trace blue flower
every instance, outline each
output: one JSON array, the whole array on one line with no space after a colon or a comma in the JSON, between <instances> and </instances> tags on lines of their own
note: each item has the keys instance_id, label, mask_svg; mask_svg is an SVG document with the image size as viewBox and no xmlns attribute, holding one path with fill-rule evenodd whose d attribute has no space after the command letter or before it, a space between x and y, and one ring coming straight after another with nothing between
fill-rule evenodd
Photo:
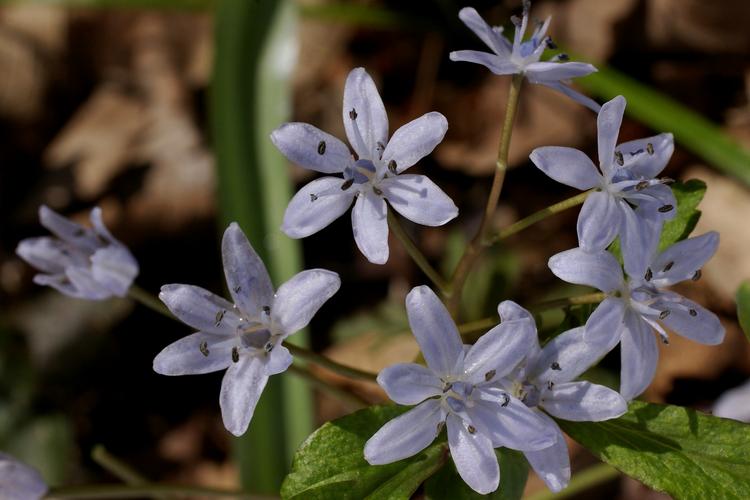
<instances>
[{"instance_id":1,"label":"blue flower","mask_svg":"<svg viewBox=\"0 0 750 500\"><path fill-rule=\"evenodd\" d=\"M47 492L48 488L38 471L27 465L4 453L0 453L0 497L4 500L39 500L43 498Z\"/></svg>"}]
</instances>

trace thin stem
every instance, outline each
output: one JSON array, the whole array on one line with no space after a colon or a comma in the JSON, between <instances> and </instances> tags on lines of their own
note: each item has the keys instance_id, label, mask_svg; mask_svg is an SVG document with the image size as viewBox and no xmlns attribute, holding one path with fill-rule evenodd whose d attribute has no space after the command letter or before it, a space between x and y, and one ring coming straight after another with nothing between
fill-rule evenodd
<instances>
[{"instance_id":1,"label":"thin stem","mask_svg":"<svg viewBox=\"0 0 750 500\"><path fill-rule=\"evenodd\" d=\"M92 459L103 468L119 479L128 484L135 485L148 483L149 481L136 470L110 453L103 445L99 444L94 447L91 453Z\"/></svg>"},{"instance_id":2,"label":"thin stem","mask_svg":"<svg viewBox=\"0 0 750 500\"><path fill-rule=\"evenodd\" d=\"M445 296L450 296L450 291L448 285L441 275L437 272L418 248L408 235L391 209L387 208L387 215L388 224L395 235L400 241L410 256L417 265L441 292Z\"/></svg>"},{"instance_id":3,"label":"thin stem","mask_svg":"<svg viewBox=\"0 0 750 500\"><path fill-rule=\"evenodd\" d=\"M549 491L545 491L529 497L529 500L561 500L567 498L571 498L591 488L612 480L619 476L620 472L609 464L603 463L590 467L579 473L575 474L567 487L563 490L557 493L553 493Z\"/></svg>"},{"instance_id":4,"label":"thin stem","mask_svg":"<svg viewBox=\"0 0 750 500\"><path fill-rule=\"evenodd\" d=\"M287 371L303 379L312 386L325 392L338 399L347 406L350 411L355 411L369 406L369 402L353 393L343 389L320 378L308 370L297 365L292 364Z\"/></svg>"},{"instance_id":5,"label":"thin stem","mask_svg":"<svg viewBox=\"0 0 750 500\"><path fill-rule=\"evenodd\" d=\"M163 303L150 293L135 284L132 284L128 291L128 296L148 308L171 319L176 319L175 317Z\"/></svg>"},{"instance_id":6,"label":"thin stem","mask_svg":"<svg viewBox=\"0 0 750 500\"><path fill-rule=\"evenodd\" d=\"M481 253L482 249L488 245L486 238L495 213L503 185L508 163L508 155L514 120L517 111L523 75L517 74L512 77L504 123L499 146L494 178L479 230L467 247L455 270L448 286L452 292L447 304L449 310L454 318L457 316L460 305L463 288L468 276Z\"/></svg>"},{"instance_id":7,"label":"thin stem","mask_svg":"<svg viewBox=\"0 0 750 500\"><path fill-rule=\"evenodd\" d=\"M577 296L551 300L529 305L528 310L536 312L565 307L573 305L594 304L601 302L607 297L607 294L602 292L596 292Z\"/></svg>"},{"instance_id":8,"label":"thin stem","mask_svg":"<svg viewBox=\"0 0 750 500\"><path fill-rule=\"evenodd\" d=\"M45 499L94 499L98 500L109 499L122 499L146 497L182 497L187 496L194 497L198 496L209 497L226 497L245 500L269 500L277 497L251 495L244 492L195 486L145 483L137 485L105 484L51 488Z\"/></svg>"},{"instance_id":9,"label":"thin stem","mask_svg":"<svg viewBox=\"0 0 750 500\"><path fill-rule=\"evenodd\" d=\"M496 317L489 317L458 325L458 331L462 336L477 332L486 330L498 324L500 320Z\"/></svg>"},{"instance_id":10,"label":"thin stem","mask_svg":"<svg viewBox=\"0 0 750 500\"><path fill-rule=\"evenodd\" d=\"M568 209L576 206L582 204L592 191L589 190L540 210L520 220L501 230L488 241L489 245L506 238L531 226L544 219Z\"/></svg>"},{"instance_id":11,"label":"thin stem","mask_svg":"<svg viewBox=\"0 0 750 500\"><path fill-rule=\"evenodd\" d=\"M300 346L294 345L288 342L284 342L284 346L295 356L306 361L313 363L346 377L351 378L365 380L373 382L376 381L377 375L372 373L360 370L355 368L340 364L327 357Z\"/></svg>"}]
</instances>

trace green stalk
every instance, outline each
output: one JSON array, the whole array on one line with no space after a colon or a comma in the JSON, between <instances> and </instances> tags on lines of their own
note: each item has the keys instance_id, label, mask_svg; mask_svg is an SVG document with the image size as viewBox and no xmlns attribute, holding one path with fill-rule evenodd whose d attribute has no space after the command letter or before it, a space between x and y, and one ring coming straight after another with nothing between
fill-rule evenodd
<instances>
[{"instance_id":1,"label":"green stalk","mask_svg":"<svg viewBox=\"0 0 750 500\"><path fill-rule=\"evenodd\" d=\"M598 485L611 481L619 476L620 472L613 467L605 463L601 463L574 475L568 486L557 494L549 491L543 491L532 496L527 500L560 500L568 498L572 498Z\"/></svg>"},{"instance_id":2,"label":"green stalk","mask_svg":"<svg viewBox=\"0 0 750 500\"><path fill-rule=\"evenodd\" d=\"M139 286L133 283L128 290L128 296L135 301L155 312L171 319L175 319L175 317L163 303L156 297Z\"/></svg>"}]
</instances>

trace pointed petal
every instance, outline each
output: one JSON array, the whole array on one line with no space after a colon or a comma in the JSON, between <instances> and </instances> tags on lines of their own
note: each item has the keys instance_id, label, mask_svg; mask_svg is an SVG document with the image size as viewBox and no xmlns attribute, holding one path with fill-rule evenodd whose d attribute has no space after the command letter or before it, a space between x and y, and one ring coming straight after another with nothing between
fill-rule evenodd
<instances>
[{"instance_id":1,"label":"pointed petal","mask_svg":"<svg viewBox=\"0 0 750 500\"><path fill-rule=\"evenodd\" d=\"M159 298L180 320L196 329L209 333L228 334L234 334L241 319L235 314L233 304L203 288L191 285L175 284L170 284L162 286Z\"/></svg>"},{"instance_id":2,"label":"pointed petal","mask_svg":"<svg viewBox=\"0 0 750 500\"><path fill-rule=\"evenodd\" d=\"M236 436L244 434L252 418L255 408L268 379L262 359L256 356L245 355L240 357L239 361L230 365L223 378L220 396L220 403L224 425L226 429Z\"/></svg>"},{"instance_id":3,"label":"pointed petal","mask_svg":"<svg viewBox=\"0 0 750 500\"><path fill-rule=\"evenodd\" d=\"M719 234L712 231L702 235L684 240L670 246L657 256L651 264L654 284L659 287L666 287L692 278L716 252L719 242Z\"/></svg>"},{"instance_id":4,"label":"pointed petal","mask_svg":"<svg viewBox=\"0 0 750 500\"><path fill-rule=\"evenodd\" d=\"M507 75L521 73L519 66L495 54L479 51L471 50L451 51L449 57L451 61L458 62L466 62L478 64L484 66L496 75Z\"/></svg>"},{"instance_id":5,"label":"pointed petal","mask_svg":"<svg viewBox=\"0 0 750 500\"><path fill-rule=\"evenodd\" d=\"M198 332L187 336L165 347L155 358L153 362L153 370L159 374L173 376L197 374L203 374L225 369L232 363L231 356L231 349L235 344L223 337L202 332Z\"/></svg>"},{"instance_id":6,"label":"pointed petal","mask_svg":"<svg viewBox=\"0 0 750 500\"><path fill-rule=\"evenodd\" d=\"M236 222L232 222L225 231L222 240L222 255L225 278L227 285L235 303L244 314L251 317L258 317L262 312L263 307L270 306L273 300L273 287L265 266L240 227Z\"/></svg>"},{"instance_id":7,"label":"pointed petal","mask_svg":"<svg viewBox=\"0 0 750 500\"><path fill-rule=\"evenodd\" d=\"M76 298L84 298L75 285L73 285L65 274L38 274L33 277L33 283L42 286L49 286L61 293L68 296Z\"/></svg>"},{"instance_id":8,"label":"pointed petal","mask_svg":"<svg viewBox=\"0 0 750 500\"><path fill-rule=\"evenodd\" d=\"M415 455L431 444L440 432L444 416L438 400L428 400L390 421L378 430L366 443L364 449L365 460L372 465L388 464Z\"/></svg>"},{"instance_id":9,"label":"pointed petal","mask_svg":"<svg viewBox=\"0 0 750 500\"><path fill-rule=\"evenodd\" d=\"M578 217L577 230L580 247L587 251L592 252L606 249L620 232L623 221L622 210L631 210L624 203L615 199L610 193L597 191L590 194L586 199Z\"/></svg>"},{"instance_id":10,"label":"pointed petal","mask_svg":"<svg viewBox=\"0 0 750 500\"><path fill-rule=\"evenodd\" d=\"M624 265L627 274L632 277L643 278L657 249L662 227L661 221L645 219L641 217L628 206L622 206L621 246Z\"/></svg>"},{"instance_id":11,"label":"pointed petal","mask_svg":"<svg viewBox=\"0 0 750 500\"><path fill-rule=\"evenodd\" d=\"M498 462L490 439L479 432L470 433L462 420L454 415L449 415L446 422L450 451L457 470L462 479L475 491L481 494L486 494L496 490L499 486L500 474Z\"/></svg>"},{"instance_id":12,"label":"pointed petal","mask_svg":"<svg viewBox=\"0 0 750 500\"><path fill-rule=\"evenodd\" d=\"M750 382L747 382L742 385L725 392L718 398L713 407L713 415L719 417L732 419L748 423L750 420Z\"/></svg>"},{"instance_id":13,"label":"pointed petal","mask_svg":"<svg viewBox=\"0 0 750 500\"><path fill-rule=\"evenodd\" d=\"M388 201L395 210L408 219L416 223L429 226L440 226L455 218L458 214L458 209L451 199L427 177L422 175L399 175L395 177L387 178L380 182L380 188Z\"/></svg>"},{"instance_id":14,"label":"pointed petal","mask_svg":"<svg viewBox=\"0 0 750 500\"><path fill-rule=\"evenodd\" d=\"M512 48L510 44L502 34L494 31L492 27L488 25L473 7L464 7L459 12L458 17L464 24L492 50L499 55L510 56Z\"/></svg>"},{"instance_id":15,"label":"pointed petal","mask_svg":"<svg viewBox=\"0 0 750 500\"><path fill-rule=\"evenodd\" d=\"M388 118L382 100L372 79L364 68L355 68L349 74L345 84L343 104L343 119L346 133L350 143L361 158L368 159L376 159L375 154L379 144L386 145L388 137Z\"/></svg>"},{"instance_id":16,"label":"pointed petal","mask_svg":"<svg viewBox=\"0 0 750 500\"><path fill-rule=\"evenodd\" d=\"M311 235L321 230L343 214L349 208L356 193L353 189L341 190L344 180L338 177L322 177L307 184L294 195L285 212L281 230L291 238L303 238ZM320 193L328 193L321 196Z\"/></svg>"},{"instance_id":17,"label":"pointed petal","mask_svg":"<svg viewBox=\"0 0 750 500\"><path fill-rule=\"evenodd\" d=\"M605 353L613 349L620 339L625 324L626 304L622 299L615 297L607 297L594 311L588 319L585 325L584 334L584 341L592 345L594 349L602 349Z\"/></svg>"},{"instance_id":18,"label":"pointed petal","mask_svg":"<svg viewBox=\"0 0 750 500\"><path fill-rule=\"evenodd\" d=\"M293 357L287 348L277 343L271 352L268 356L268 359L265 365L265 374L269 376L281 373L287 370L293 361Z\"/></svg>"},{"instance_id":19,"label":"pointed petal","mask_svg":"<svg viewBox=\"0 0 750 500\"><path fill-rule=\"evenodd\" d=\"M658 361L658 351L657 340L649 325L633 312L628 312L625 317L625 327L622 331L621 346L621 378L620 393L628 401L643 393L653 379Z\"/></svg>"},{"instance_id":20,"label":"pointed petal","mask_svg":"<svg viewBox=\"0 0 750 500\"><path fill-rule=\"evenodd\" d=\"M300 272L282 285L277 292L272 308L272 317L274 322L286 336L293 334L306 326L321 306L338 291L341 282L337 273L322 269L313 269Z\"/></svg>"},{"instance_id":21,"label":"pointed petal","mask_svg":"<svg viewBox=\"0 0 750 500\"><path fill-rule=\"evenodd\" d=\"M578 103L583 105L596 113L600 112L601 106L596 101L581 93L576 91L569 86L558 81L543 81L537 83L544 85L561 93L569 97Z\"/></svg>"},{"instance_id":22,"label":"pointed petal","mask_svg":"<svg viewBox=\"0 0 750 500\"><path fill-rule=\"evenodd\" d=\"M563 63L553 62L536 62L528 65L525 70L525 74L531 83L538 83L554 81L567 80L588 75L597 71L593 65L587 63L577 62L567 62Z\"/></svg>"},{"instance_id":23,"label":"pointed petal","mask_svg":"<svg viewBox=\"0 0 750 500\"><path fill-rule=\"evenodd\" d=\"M89 300L102 300L112 297L114 293L96 280L90 268L78 267L72 266L65 269L65 275L75 289L77 297Z\"/></svg>"},{"instance_id":24,"label":"pointed petal","mask_svg":"<svg viewBox=\"0 0 750 500\"><path fill-rule=\"evenodd\" d=\"M586 154L576 149L567 147L547 146L537 148L532 151L529 157L534 164L548 176L560 183L582 190L587 190L598 186L601 182L601 175Z\"/></svg>"},{"instance_id":25,"label":"pointed petal","mask_svg":"<svg viewBox=\"0 0 750 500\"><path fill-rule=\"evenodd\" d=\"M139 267L137 262L126 248L118 244L114 244L98 249L91 257L91 264L92 275L95 280L107 289L114 295L121 297L126 296L128 291L139 271Z\"/></svg>"},{"instance_id":26,"label":"pointed petal","mask_svg":"<svg viewBox=\"0 0 750 500\"><path fill-rule=\"evenodd\" d=\"M684 307L675 307L670 309L670 313L665 319L661 320L668 328L681 335L693 341L708 345L718 345L723 341L725 334L725 330L719 319L714 313L694 302L682 297L681 305ZM668 301L665 305L669 306Z\"/></svg>"},{"instance_id":27,"label":"pointed petal","mask_svg":"<svg viewBox=\"0 0 750 500\"><path fill-rule=\"evenodd\" d=\"M272 142L287 159L294 163L307 169L324 173L342 173L346 167L352 163L352 156L347 146L337 138L307 123L285 123L272 132L270 137Z\"/></svg>"},{"instance_id":28,"label":"pointed petal","mask_svg":"<svg viewBox=\"0 0 750 500\"><path fill-rule=\"evenodd\" d=\"M388 366L380 372L377 378L378 384L383 388L390 399L399 404L406 405L413 405L433 396L441 395L442 391L442 382L431 370L426 367L412 363L403 363Z\"/></svg>"},{"instance_id":29,"label":"pointed petal","mask_svg":"<svg viewBox=\"0 0 750 500\"><path fill-rule=\"evenodd\" d=\"M674 149L674 141L672 133L663 133L658 135L642 139L634 140L621 144L616 148L623 154L624 164L623 168L627 169L631 177L635 179L651 179L657 176L665 168L673 153Z\"/></svg>"},{"instance_id":30,"label":"pointed petal","mask_svg":"<svg viewBox=\"0 0 750 500\"><path fill-rule=\"evenodd\" d=\"M463 345L457 329L453 320L445 307L432 290L426 286L419 286L412 289L406 298L406 306L410 327L419 345L428 367L439 376L453 374L463 354Z\"/></svg>"},{"instance_id":31,"label":"pointed petal","mask_svg":"<svg viewBox=\"0 0 750 500\"><path fill-rule=\"evenodd\" d=\"M534 319L530 312L515 302L510 300L506 300L499 303L497 308L498 314L502 322L517 320L526 320L534 323Z\"/></svg>"},{"instance_id":32,"label":"pointed petal","mask_svg":"<svg viewBox=\"0 0 750 500\"><path fill-rule=\"evenodd\" d=\"M87 267L90 261L87 254L66 242L53 237L36 237L24 239L17 246L16 252L19 256L35 268L48 273L55 274L63 273L65 268L73 265Z\"/></svg>"},{"instance_id":33,"label":"pointed petal","mask_svg":"<svg viewBox=\"0 0 750 500\"><path fill-rule=\"evenodd\" d=\"M543 385L550 381L556 384L570 381L576 378L595 364L608 352L606 343L594 343L584 341L584 333L585 327L578 327L567 331L555 337L545 344L530 373L529 378L540 381Z\"/></svg>"},{"instance_id":34,"label":"pointed petal","mask_svg":"<svg viewBox=\"0 0 750 500\"><path fill-rule=\"evenodd\" d=\"M599 162L603 172L607 178L611 179L614 171L613 165L615 148L626 104L626 99L622 96L618 96L603 105L597 117L598 143L598 152Z\"/></svg>"},{"instance_id":35,"label":"pointed petal","mask_svg":"<svg viewBox=\"0 0 750 500\"><path fill-rule=\"evenodd\" d=\"M468 381L477 384L490 380L496 377L502 377L510 372L521 363L533 347L537 334L535 324L522 320L501 323L480 337L477 341L469 350L464 359L464 369Z\"/></svg>"},{"instance_id":36,"label":"pointed petal","mask_svg":"<svg viewBox=\"0 0 750 500\"><path fill-rule=\"evenodd\" d=\"M367 260L374 264L386 264L389 255L388 240L387 207L385 200L370 190L361 192L356 201L352 213L352 226L356 244Z\"/></svg>"},{"instance_id":37,"label":"pointed petal","mask_svg":"<svg viewBox=\"0 0 750 500\"><path fill-rule=\"evenodd\" d=\"M620 265L612 254L606 251L594 252L589 253L580 248L575 248L554 255L549 260L548 265L553 274L564 281L575 284L591 286L605 292L610 292L620 289L624 282Z\"/></svg>"},{"instance_id":38,"label":"pointed petal","mask_svg":"<svg viewBox=\"0 0 750 500\"><path fill-rule=\"evenodd\" d=\"M627 403L619 393L604 386L594 384L585 381L556 384L552 390L547 392L540 404L547 412L556 417L572 421L601 421L619 417L627 411Z\"/></svg>"},{"instance_id":39,"label":"pointed petal","mask_svg":"<svg viewBox=\"0 0 750 500\"><path fill-rule=\"evenodd\" d=\"M382 163L388 165L393 160L396 165L396 171L400 173L412 166L418 161L432 152L442 140L448 128L448 123L445 117L437 112L430 112L404 125L397 130L388 142L382 155Z\"/></svg>"},{"instance_id":40,"label":"pointed petal","mask_svg":"<svg viewBox=\"0 0 750 500\"><path fill-rule=\"evenodd\" d=\"M545 483L550 490L554 492L558 492L567 486L570 480L571 474L571 470L567 444L563 434L554 420L539 410L534 412L549 425L550 429L554 429L556 436L556 441L552 446L538 451L527 451L523 452L528 462L535 472Z\"/></svg>"},{"instance_id":41,"label":"pointed petal","mask_svg":"<svg viewBox=\"0 0 750 500\"><path fill-rule=\"evenodd\" d=\"M100 246L93 231L59 214L43 204L39 209L39 218L42 225L55 235L61 239L76 247L92 252Z\"/></svg>"}]
</instances>

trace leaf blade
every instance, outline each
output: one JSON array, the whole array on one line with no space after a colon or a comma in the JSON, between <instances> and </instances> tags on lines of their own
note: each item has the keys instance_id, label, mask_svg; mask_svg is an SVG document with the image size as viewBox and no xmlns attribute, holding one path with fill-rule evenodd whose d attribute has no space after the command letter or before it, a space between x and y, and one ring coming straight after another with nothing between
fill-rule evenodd
<instances>
[{"instance_id":1,"label":"leaf blade","mask_svg":"<svg viewBox=\"0 0 750 500\"><path fill-rule=\"evenodd\" d=\"M739 287L736 294L737 314L740 326L748 340L750 340L750 280L746 280Z\"/></svg>"}]
</instances>

